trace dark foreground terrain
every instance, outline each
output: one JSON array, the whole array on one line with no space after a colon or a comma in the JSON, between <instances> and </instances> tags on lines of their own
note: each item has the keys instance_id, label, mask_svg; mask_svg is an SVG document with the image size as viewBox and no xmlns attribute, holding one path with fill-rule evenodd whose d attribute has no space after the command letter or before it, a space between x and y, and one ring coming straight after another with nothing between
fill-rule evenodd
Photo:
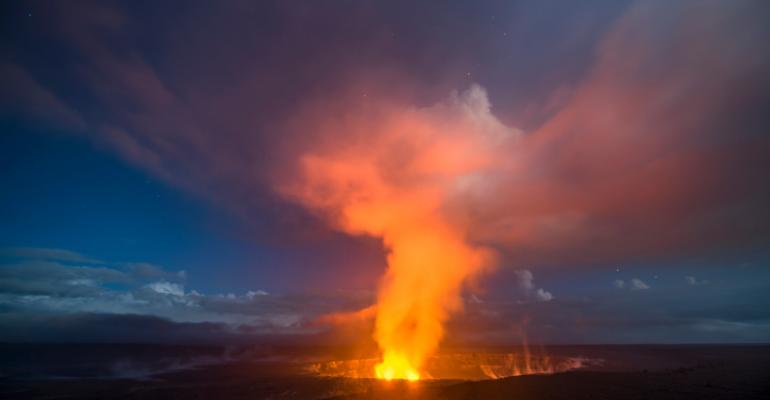
<instances>
[{"instance_id":1,"label":"dark foreground terrain","mask_svg":"<svg viewBox=\"0 0 770 400\"><path fill-rule=\"evenodd\" d=\"M548 353L583 357L598 361L575 370L547 375L529 375L491 380L429 380L413 383L317 376L308 372L306 358L300 357L297 352L231 351L215 348L126 345L0 345L0 399L54 399L79 398L102 399L387 399L759 399L770 399L770 346L568 346L548 348Z\"/></svg>"}]
</instances>

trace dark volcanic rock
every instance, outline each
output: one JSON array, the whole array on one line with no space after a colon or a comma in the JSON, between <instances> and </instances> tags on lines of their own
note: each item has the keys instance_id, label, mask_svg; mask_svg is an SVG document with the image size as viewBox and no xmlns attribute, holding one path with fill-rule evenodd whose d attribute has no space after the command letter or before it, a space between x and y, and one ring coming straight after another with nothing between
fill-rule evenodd
<instances>
[{"instance_id":1,"label":"dark volcanic rock","mask_svg":"<svg viewBox=\"0 0 770 400\"><path fill-rule=\"evenodd\" d=\"M23 369L15 368L5 357L0 377L0 399L37 399L60 398L97 399L340 399L446 399L450 400L469 399L570 399L770 399L770 346L599 346L580 349L581 354L605 358L610 368L572 371L550 375L530 375L494 380L466 381L432 380L411 382L321 377L306 374L295 362L273 358L269 360L245 360L208 364L196 364L189 368L171 370L154 375L128 379L124 377L44 377L29 372L29 363L21 363ZM201 358L198 350L183 349L184 360ZM173 352L167 349L161 353L166 361ZM36 353L33 360L52 360ZM26 357L15 349L19 361Z\"/></svg>"}]
</instances>

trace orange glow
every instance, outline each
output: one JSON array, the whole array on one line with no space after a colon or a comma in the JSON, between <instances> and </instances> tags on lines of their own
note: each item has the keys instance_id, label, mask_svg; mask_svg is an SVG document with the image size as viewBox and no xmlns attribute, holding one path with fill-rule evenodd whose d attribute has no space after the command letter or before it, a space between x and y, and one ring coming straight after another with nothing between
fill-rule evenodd
<instances>
[{"instance_id":1,"label":"orange glow","mask_svg":"<svg viewBox=\"0 0 770 400\"><path fill-rule=\"evenodd\" d=\"M484 253L465 245L456 233L448 227L434 222L409 224L405 232L385 238L391 250L388 260L389 268L383 280L378 301L378 310L374 335L383 352L383 361L377 368L377 376L414 380L427 357L436 351L443 333L443 324L452 312L461 311L462 305L459 293L463 280L483 266Z\"/></svg>"},{"instance_id":2,"label":"orange glow","mask_svg":"<svg viewBox=\"0 0 770 400\"><path fill-rule=\"evenodd\" d=\"M480 351L447 353L441 352L431 355L420 372L414 371L403 376L396 376L396 369L387 370L386 365L402 364L405 360L388 360L384 362L379 359L351 359L339 361L328 361L309 364L305 369L310 373L321 376L355 378L377 378L385 380L403 379L413 381L428 377L438 379L476 380L485 379L497 379L515 376L538 374L549 374L579 369L591 364L600 365L601 361L578 357L552 357L541 351L532 352L526 348L512 352L502 353ZM402 370L409 367L404 366Z\"/></svg>"},{"instance_id":3,"label":"orange glow","mask_svg":"<svg viewBox=\"0 0 770 400\"><path fill-rule=\"evenodd\" d=\"M447 203L487 168L491 167L495 159L493 151L507 133L506 128L490 114L488 101L482 89L475 87L461 95L455 95L447 102L423 109L384 107L372 115L346 115L345 120L314 124L315 129L322 129L326 137L337 138L326 142L327 146L309 151L300 157L301 178L284 188L284 192L312 209L319 210L341 230L353 234L364 234L381 238L387 252L387 269L379 287L373 336L381 351L381 361L373 371L376 377L388 380L394 379L417 380L426 375L421 373L428 357L435 353L444 334L444 324L451 314L463 310L461 292L465 281L492 263L491 251L467 243L465 227L447 212Z\"/></svg>"},{"instance_id":4,"label":"orange glow","mask_svg":"<svg viewBox=\"0 0 770 400\"><path fill-rule=\"evenodd\" d=\"M407 358L403 356L390 353L385 353L383 361L375 367L375 376L380 379L384 379L389 381L395 379L405 379L411 381L416 381L420 379L420 375L417 371L411 364Z\"/></svg>"}]
</instances>

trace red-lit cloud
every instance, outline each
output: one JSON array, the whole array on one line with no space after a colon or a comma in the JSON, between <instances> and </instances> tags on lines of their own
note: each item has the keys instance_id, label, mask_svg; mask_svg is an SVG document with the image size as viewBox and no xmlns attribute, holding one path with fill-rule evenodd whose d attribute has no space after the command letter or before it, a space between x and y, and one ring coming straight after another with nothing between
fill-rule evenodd
<instances>
[{"instance_id":1,"label":"red-lit cloud","mask_svg":"<svg viewBox=\"0 0 770 400\"><path fill-rule=\"evenodd\" d=\"M692 250L735 251L760 248L768 241L768 125L764 110L770 88L766 72L770 59L763 38L769 37L761 4L748 2L644 3L631 6L594 45L588 68L575 68L573 81L552 83L550 100L523 110L505 109L494 101L517 90L505 81L488 81L483 74L450 78L478 54L486 64L502 63L506 54L485 55L488 48L464 44L454 52L439 47L434 36L405 38L396 34L397 27L375 29L321 9L296 10L288 6L269 10L279 18L263 27L273 37L279 36L292 45L279 45L246 33L253 27L246 16L234 15L226 21L212 20L193 12L185 17L207 23L210 30L183 24L147 46L155 51L143 51L141 38L129 32L132 16L104 7L64 19L48 16L60 32L55 40L83 58L74 68L64 69L83 90L77 95L60 95L61 88L34 79L45 74L23 64L4 67L27 81L38 101L36 115L53 105L51 113L76 122L77 128L161 177L229 209L260 230L257 240L293 241L328 237L326 222L276 194L282 180L295 174L296 159L312 146L368 140L365 132L329 131L329 126L385 114L388 122L409 121L408 113L443 102L452 90L465 91L477 77L493 106L484 118L511 131L517 131L516 115L537 114L539 123L496 148L493 166L466 180L467 187L446 198L441 210L456 223L466 227L471 240L497 249L510 263L561 264L656 258L689 254ZM355 12L363 19L380 17L364 6ZM245 38L241 47L219 46L233 37ZM572 68L570 59L559 59L563 70ZM202 44L203 49L187 47L187 39ZM390 170L399 173L398 156ZM216 32L217 38L208 38L203 32ZM515 94L526 101L528 93Z\"/></svg>"}]
</instances>

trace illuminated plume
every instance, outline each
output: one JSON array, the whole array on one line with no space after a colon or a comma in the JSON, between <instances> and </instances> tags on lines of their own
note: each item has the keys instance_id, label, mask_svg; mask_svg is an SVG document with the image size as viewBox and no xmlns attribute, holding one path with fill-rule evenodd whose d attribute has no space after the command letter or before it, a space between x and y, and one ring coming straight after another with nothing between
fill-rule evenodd
<instances>
[{"instance_id":1,"label":"illuminated plume","mask_svg":"<svg viewBox=\"0 0 770 400\"><path fill-rule=\"evenodd\" d=\"M299 157L299 176L281 189L284 193L311 209L322 212L337 228L347 233L369 235L381 238L387 251L388 268L380 284L377 301L374 337L380 348L382 360L375 368L376 377L386 379L419 379L422 365L437 349L444 333L443 325L452 314L462 310L461 291L465 280L492 264L492 252L468 242L466 228L447 211L447 203L476 186L486 173L497 166L497 150L503 142L515 136L515 132L502 124L491 114L486 92L475 85L462 94L453 94L448 100L427 108L410 108L384 103L366 112L348 114L343 118L314 121L314 126L330 144L311 149Z\"/></svg>"}]
</instances>

